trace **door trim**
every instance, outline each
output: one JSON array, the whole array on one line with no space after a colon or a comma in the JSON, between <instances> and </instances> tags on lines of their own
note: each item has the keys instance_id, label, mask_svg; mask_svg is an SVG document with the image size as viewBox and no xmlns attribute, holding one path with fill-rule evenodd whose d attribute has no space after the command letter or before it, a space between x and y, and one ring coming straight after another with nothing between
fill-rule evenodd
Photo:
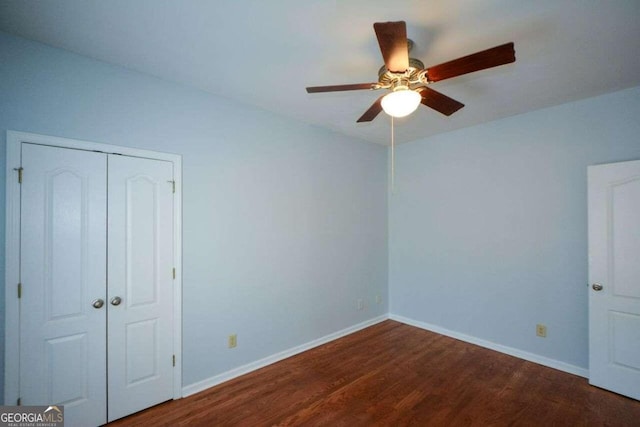
<instances>
[{"instance_id":1,"label":"door trim","mask_svg":"<svg viewBox=\"0 0 640 427\"><path fill-rule=\"evenodd\" d=\"M16 169L21 166L21 143L29 143L89 151L94 151L167 161L173 164L174 178L176 182L174 200L174 265L176 269L176 276L174 281L173 334L173 344L176 361L173 376L173 399L182 398L182 184L182 155L112 145L8 130L6 140L6 211L5 262L5 370L4 397L4 405L16 405L19 397L19 374L20 370L19 337L20 306L17 296L17 286L19 282L20 214L20 186L18 182Z\"/></svg>"}]
</instances>

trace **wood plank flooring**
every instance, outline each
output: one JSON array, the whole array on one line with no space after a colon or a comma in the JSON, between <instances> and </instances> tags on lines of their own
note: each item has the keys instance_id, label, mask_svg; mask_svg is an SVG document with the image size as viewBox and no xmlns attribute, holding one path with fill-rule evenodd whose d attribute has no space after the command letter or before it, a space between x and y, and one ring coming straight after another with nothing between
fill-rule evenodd
<instances>
[{"instance_id":1,"label":"wood plank flooring","mask_svg":"<svg viewBox=\"0 0 640 427\"><path fill-rule=\"evenodd\" d=\"M589 386L586 379L393 321L389 320L348 336L248 374L184 399L168 402L114 422L110 426L450 426L640 426L640 402L604 390Z\"/></svg>"}]
</instances>

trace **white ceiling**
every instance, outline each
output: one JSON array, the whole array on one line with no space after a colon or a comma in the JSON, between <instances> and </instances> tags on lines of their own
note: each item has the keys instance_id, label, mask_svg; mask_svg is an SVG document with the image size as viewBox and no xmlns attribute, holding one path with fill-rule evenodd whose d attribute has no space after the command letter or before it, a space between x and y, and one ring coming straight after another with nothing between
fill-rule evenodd
<instances>
[{"instance_id":1,"label":"white ceiling","mask_svg":"<svg viewBox=\"0 0 640 427\"><path fill-rule=\"evenodd\" d=\"M0 0L0 30L180 83L371 142L389 144L390 119L383 113L372 123L355 122L382 92L370 91L306 94L305 86L374 82L382 61L372 26L374 22L406 20L408 36L416 42L411 56L422 60L427 67L510 41L515 42L516 63L436 83L431 87L467 105L449 118L425 107L396 123L396 142L407 142L443 132L633 86L640 85L640 0L559 0L260 0L96 0L14 1Z\"/></svg>"}]
</instances>

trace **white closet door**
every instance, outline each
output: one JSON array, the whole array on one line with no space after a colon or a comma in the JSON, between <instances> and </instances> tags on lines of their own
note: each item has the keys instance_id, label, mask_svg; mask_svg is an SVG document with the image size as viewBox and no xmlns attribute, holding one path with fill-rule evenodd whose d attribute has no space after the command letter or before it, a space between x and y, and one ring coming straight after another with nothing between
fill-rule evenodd
<instances>
[{"instance_id":1,"label":"white closet door","mask_svg":"<svg viewBox=\"0 0 640 427\"><path fill-rule=\"evenodd\" d=\"M110 421L173 398L173 194L172 189L173 173L172 162L110 155L108 170L108 301L108 384L108 413Z\"/></svg>"},{"instance_id":2,"label":"white closet door","mask_svg":"<svg viewBox=\"0 0 640 427\"><path fill-rule=\"evenodd\" d=\"M106 374L106 305L99 307L98 300L106 300L106 279L105 268L106 246L106 154L28 144L22 146L22 166L24 170L21 206L21 276L22 290L20 322L20 397L23 405L64 405L67 425L98 425L106 422Z\"/></svg>"}]
</instances>

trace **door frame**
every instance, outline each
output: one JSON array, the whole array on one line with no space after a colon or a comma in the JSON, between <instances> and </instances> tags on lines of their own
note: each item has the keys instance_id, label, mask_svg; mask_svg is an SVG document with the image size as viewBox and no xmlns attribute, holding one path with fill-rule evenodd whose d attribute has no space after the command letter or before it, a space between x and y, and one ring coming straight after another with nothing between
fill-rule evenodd
<instances>
[{"instance_id":1,"label":"door frame","mask_svg":"<svg viewBox=\"0 0 640 427\"><path fill-rule=\"evenodd\" d=\"M173 350L176 358L173 376L173 399L182 398L182 182L182 156L178 154L166 153L93 142L8 130L6 140L6 221L5 244L5 370L4 397L4 405L16 405L19 397L19 378L20 366L19 343L20 304L17 295L17 286L20 280L20 187L17 170L21 165L21 143L28 143L65 148L99 152L168 161L173 164L174 178L176 182L174 200L174 263L176 274L174 282L173 329Z\"/></svg>"}]
</instances>

